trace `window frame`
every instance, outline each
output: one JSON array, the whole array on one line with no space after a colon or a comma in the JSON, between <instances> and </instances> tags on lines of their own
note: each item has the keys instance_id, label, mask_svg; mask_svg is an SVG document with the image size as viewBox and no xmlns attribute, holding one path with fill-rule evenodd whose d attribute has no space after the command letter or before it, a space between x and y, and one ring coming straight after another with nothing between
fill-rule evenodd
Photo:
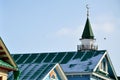
<instances>
[{"instance_id":1,"label":"window frame","mask_svg":"<svg viewBox=\"0 0 120 80\"><path fill-rule=\"evenodd\" d=\"M99 66L99 70L104 73L107 74L108 74L108 68L107 59L105 57L101 62Z\"/></svg>"}]
</instances>

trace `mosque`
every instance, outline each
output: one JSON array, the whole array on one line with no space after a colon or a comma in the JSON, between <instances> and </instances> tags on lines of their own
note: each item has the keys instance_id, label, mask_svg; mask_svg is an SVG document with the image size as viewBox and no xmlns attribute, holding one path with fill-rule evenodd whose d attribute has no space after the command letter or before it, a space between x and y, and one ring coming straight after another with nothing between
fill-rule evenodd
<instances>
[{"instance_id":1,"label":"mosque","mask_svg":"<svg viewBox=\"0 0 120 80\"><path fill-rule=\"evenodd\" d=\"M108 53L107 50L99 50L97 45L95 45L95 41L96 41L94 34L92 30L91 24L89 18L89 14L87 11L87 17L83 32L80 40L81 42L81 44L77 46L77 51L59 52L42 53L38 53L14 54L10 54L2 39L0 39L0 80L119 80L117 76Z\"/></svg>"}]
</instances>

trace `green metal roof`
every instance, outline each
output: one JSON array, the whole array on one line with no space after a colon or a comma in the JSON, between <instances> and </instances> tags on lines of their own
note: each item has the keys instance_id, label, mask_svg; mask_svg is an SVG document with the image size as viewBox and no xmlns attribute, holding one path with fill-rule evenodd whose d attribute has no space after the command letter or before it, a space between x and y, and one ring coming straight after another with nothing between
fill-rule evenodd
<instances>
[{"instance_id":1,"label":"green metal roof","mask_svg":"<svg viewBox=\"0 0 120 80\"><path fill-rule=\"evenodd\" d=\"M95 67L103 55L106 51L107 50L101 50L97 51L81 51L75 52L77 51L69 52L61 52L45 53L35 53L31 54L33 53L25 54L14 54L12 55L18 65L18 67L21 73L20 78L20 80L37 80L35 79L41 80L46 73L51 69L52 65L57 64L55 63L59 63L65 73L78 72L92 72ZM11 74L10 72L8 80L13 80L12 72Z\"/></svg>"},{"instance_id":2,"label":"green metal roof","mask_svg":"<svg viewBox=\"0 0 120 80\"><path fill-rule=\"evenodd\" d=\"M87 19L84 30L82 35L82 39L94 39L94 35L91 27L91 25L88 17Z\"/></svg>"},{"instance_id":3,"label":"green metal roof","mask_svg":"<svg viewBox=\"0 0 120 80\"><path fill-rule=\"evenodd\" d=\"M10 69L17 69L15 68L11 65L8 63L1 60L0 61L0 67L2 67Z\"/></svg>"}]
</instances>

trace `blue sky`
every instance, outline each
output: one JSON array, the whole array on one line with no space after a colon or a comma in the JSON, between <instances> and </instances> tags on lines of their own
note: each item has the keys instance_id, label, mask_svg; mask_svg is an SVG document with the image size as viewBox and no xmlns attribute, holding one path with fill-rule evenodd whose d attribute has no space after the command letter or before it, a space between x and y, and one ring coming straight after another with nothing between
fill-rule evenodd
<instances>
[{"instance_id":1,"label":"blue sky","mask_svg":"<svg viewBox=\"0 0 120 80\"><path fill-rule=\"evenodd\" d=\"M120 55L119 51L120 47L119 48L120 42L119 44L120 38L120 14L120 1L118 0L0 0L0 35L4 41L7 47L11 53L34 53L47 52L76 51L76 45L80 44L79 38L81 38L82 33L86 20L86 4L89 4L90 10L90 17L89 17L93 30L94 34L96 38L96 42L98 45L100 50L103 49L109 50L108 51L111 59L115 69L117 73L117 75L120 75L120 63L118 62L120 59L119 60ZM106 38L106 40L103 39Z\"/></svg>"}]
</instances>

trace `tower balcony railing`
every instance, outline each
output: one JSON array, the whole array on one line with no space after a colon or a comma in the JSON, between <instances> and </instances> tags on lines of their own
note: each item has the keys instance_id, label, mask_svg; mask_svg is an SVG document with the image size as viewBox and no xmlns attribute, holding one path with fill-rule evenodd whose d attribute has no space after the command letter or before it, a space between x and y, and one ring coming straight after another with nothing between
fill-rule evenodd
<instances>
[{"instance_id":1,"label":"tower balcony railing","mask_svg":"<svg viewBox=\"0 0 120 80\"><path fill-rule=\"evenodd\" d=\"M98 50L98 45L77 45L77 50Z\"/></svg>"}]
</instances>

